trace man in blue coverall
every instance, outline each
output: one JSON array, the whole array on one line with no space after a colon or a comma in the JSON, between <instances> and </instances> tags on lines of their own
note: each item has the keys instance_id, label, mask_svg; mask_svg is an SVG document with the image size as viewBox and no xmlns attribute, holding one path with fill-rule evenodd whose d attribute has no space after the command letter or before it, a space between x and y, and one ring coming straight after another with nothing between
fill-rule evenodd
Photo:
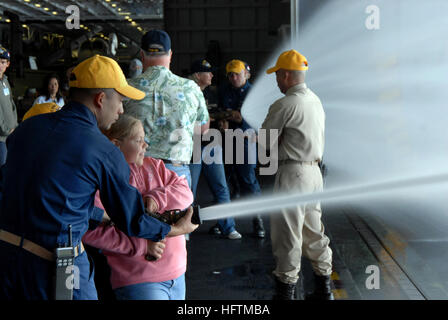
<instances>
[{"instance_id":1,"label":"man in blue coverall","mask_svg":"<svg viewBox=\"0 0 448 320\"><path fill-rule=\"evenodd\" d=\"M249 81L250 75L250 69L246 62L239 60L230 60L226 66L226 73L229 81L219 89L219 108L231 111L232 115L226 122L220 126L224 129L240 129L244 132L252 127L242 118L241 112L241 108L248 93L252 86ZM236 150L236 146L234 143L233 162L230 166L226 164L226 169L229 183L233 173L237 178L236 184L238 184L242 194L259 196L261 193L260 187L255 172L256 164L249 162L249 154L248 139L244 139L244 150ZM260 238L264 238L265 232L262 219L260 215L256 215L253 219L254 234ZM237 165L236 157L236 153L244 151L244 163Z\"/></svg>"},{"instance_id":2,"label":"man in blue coverall","mask_svg":"<svg viewBox=\"0 0 448 320\"><path fill-rule=\"evenodd\" d=\"M52 299L54 295L55 258L53 252L58 246L66 246L69 241L68 225L72 227L72 242L75 249L74 265L79 271L79 286L73 289L73 299L98 299L93 279L93 269L83 248L81 239L92 221L101 221L104 212L94 206L95 193L99 190L101 200L108 214L119 229L129 235L159 241L167 236L174 236L192 232L198 226L191 223L192 210L175 225L169 226L147 215L140 193L129 184L129 168L122 153L99 130L109 128L123 112L122 102L124 98L143 99L144 93L128 85L120 67L113 59L97 55L79 64L72 72L70 79L70 102L61 111L36 116L23 122L7 139L8 155L7 161L1 170L0 237L0 299Z\"/></svg>"}]
</instances>

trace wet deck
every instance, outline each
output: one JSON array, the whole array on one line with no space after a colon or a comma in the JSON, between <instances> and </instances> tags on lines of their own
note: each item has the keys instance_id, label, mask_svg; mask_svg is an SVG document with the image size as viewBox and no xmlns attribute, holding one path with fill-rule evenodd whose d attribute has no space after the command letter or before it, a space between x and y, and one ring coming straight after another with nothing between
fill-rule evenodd
<instances>
[{"instance_id":1,"label":"wet deck","mask_svg":"<svg viewBox=\"0 0 448 320\"><path fill-rule=\"evenodd\" d=\"M206 220L191 236L187 244L188 252L188 268L186 276L187 286L187 300L270 300L274 292L274 281L271 275L274 265L269 234L269 216L264 216L266 236L263 240L253 236L251 217L236 218L236 228L244 237L240 240L231 240L207 233L215 222ZM350 208L328 208L323 206L323 220L333 253L333 265L332 284L335 298L345 300L419 300L424 298L386 249L380 235L385 232L382 226L371 218L363 218ZM302 259L302 268L298 296L298 300L307 292L312 291L313 287L311 266L306 259ZM212 204L212 199L205 181L199 181L198 202L203 207ZM262 177L260 181L263 191L269 193L272 189L273 177ZM379 275L379 288L373 286L372 272L369 266L378 267Z\"/></svg>"},{"instance_id":2,"label":"wet deck","mask_svg":"<svg viewBox=\"0 0 448 320\"><path fill-rule=\"evenodd\" d=\"M429 298L415 282L400 262L398 245L390 242L390 230L377 219L363 215L349 207L323 207L323 220L333 253L333 264L332 285L335 298L339 300L421 300ZM236 218L236 228L244 237L239 240L230 240L217 235L208 234L215 221L205 221L191 236L187 243L188 257L188 264L186 276L186 300L271 300L274 293L274 282L272 275L274 264L269 233L269 216L263 216L267 237L260 239L253 234L251 217ZM99 296L101 300L112 300L114 295L107 288L107 272L103 260L96 258L96 265ZM302 259L302 268L298 294L298 299L313 288L311 265L306 259ZM205 208L213 203L207 184L201 178L198 191L198 204ZM265 177L260 180L263 192L271 192L273 184L273 177ZM433 283L430 293L435 292L433 296L446 298L438 283ZM371 268L379 270L379 288L372 285ZM434 282L430 274L426 271L429 283Z\"/></svg>"}]
</instances>

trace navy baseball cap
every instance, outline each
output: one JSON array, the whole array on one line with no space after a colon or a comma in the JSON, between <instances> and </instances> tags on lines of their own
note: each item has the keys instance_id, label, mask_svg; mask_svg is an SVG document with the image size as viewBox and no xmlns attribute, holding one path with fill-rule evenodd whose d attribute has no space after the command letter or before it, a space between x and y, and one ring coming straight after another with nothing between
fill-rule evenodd
<instances>
[{"instance_id":1,"label":"navy baseball cap","mask_svg":"<svg viewBox=\"0 0 448 320\"><path fill-rule=\"evenodd\" d=\"M143 50L152 54L165 54L169 52L171 48L171 41L169 36L166 32L162 30L158 30L154 29L149 31L144 35L142 39L141 44Z\"/></svg>"},{"instance_id":2,"label":"navy baseball cap","mask_svg":"<svg viewBox=\"0 0 448 320\"><path fill-rule=\"evenodd\" d=\"M10 54L7 49L6 49L0 45L0 59L5 59L10 60Z\"/></svg>"},{"instance_id":3,"label":"navy baseball cap","mask_svg":"<svg viewBox=\"0 0 448 320\"><path fill-rule=\"evenodd\" d=\"M207 60L203 59L199 59L199 60L194 61L191 66L191 73L204 72L212 72L215 70Z\"/></svg>"}]
</instances>

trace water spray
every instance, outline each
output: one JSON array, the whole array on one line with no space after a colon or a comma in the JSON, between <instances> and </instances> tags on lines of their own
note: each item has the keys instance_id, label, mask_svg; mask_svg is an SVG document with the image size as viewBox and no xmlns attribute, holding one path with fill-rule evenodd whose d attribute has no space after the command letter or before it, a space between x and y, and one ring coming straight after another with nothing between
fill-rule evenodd
<instances>
[{"instance_id":1,"label":"water spray","mask_svg":"<svg viewBox=\"0 0 448 320\"><path fill-rule=\"evenodd\" d=\"M231 217L237 217L248 216L256 214L265 214L269 213L274 214L282 209L291 208L311 202L323 201L328 202L343 201L363 197L372 197L383 194L389 194L396 191L408 190L430 186L444 184L448 184L448 173L438 175L417 177L405 179L347 187L306 194L288 193L268 196L256 197L247 200L239 201L235 201L231 203L201 208L198 214L201 221L220 219Z\"/></svg>"}]
</instances>

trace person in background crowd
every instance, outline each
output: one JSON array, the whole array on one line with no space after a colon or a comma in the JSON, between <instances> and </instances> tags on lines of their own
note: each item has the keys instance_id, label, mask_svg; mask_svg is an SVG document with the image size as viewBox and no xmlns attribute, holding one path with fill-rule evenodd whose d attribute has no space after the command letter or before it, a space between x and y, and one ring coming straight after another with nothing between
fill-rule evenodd
<instances>
[{"instance_id":1,"label":"person in background crowd","mask_svg":"<svg viewBox=\"0 0 448 320\"><path fill-rule=\"evenodd\" d=\"M212 157L217 154L221 154L220 162L208 164L202 161L202 157L200 163L190 163L190 168L192 180L192 188L193 194L196 200L196 193L200 175L202 171L208 183L208 185L214 196L215 201L219 204L230 202L230 193L227 185L222 156L222 146L214 146L213 150L210 153ZM211 85L213 76L212 67L205 59L200 59L193 62L191 66L190 77L193 80L197 83L203 92L207 87ZM234 240L242 238L241 234L235 229L235 221L233 218L219 219L217 225L212 228L211 233L221 234L229 239ZM215 119L210 118L211 124L212 127L217 129L217 125L214 120ZM203 142L201 148L201 153L207 145L209 143Z\"/></svg>"},{"instance_id":2,"label":"person in background crowd","mask_svg":"<svg viewBox=\"0 0 448 320\"><path fill-rule=\"evenodd\" d=\"M46 94L37 97L33 104L38 104L54 102L61 108L63 107L65 103L62 94L61 94L59 85L60 83L59 78L56 74L52 74L47 76L45 80L43 89L42 90Z\"/></svg>"},{"instance_id":3,"label":"person in background crowd","mask_svg":"<svg viewBox=\"0 0 448 320\"><path fill-rule=\"evenodd\" d=\"M129 67L128 78L134 78L142 74L143 70L143 68L142 61L138 59L134 58L130 63Z\"/></svg>"},{"instance_id":4,"label":"person in background crowd","mask_svg":"<svg viewBox=\"0 0 448 320\"><path fill-rule=\"evenodd\" d=\"M241 108L246 97L252 86L249 81L250 75L250 68L247 63L240 60L230 60L226 66L226 71L228 82L222 86L219 91L219 107L230 112L232 116L222 122L221 126L224 130L229 129L240 129L244 132L251 128L241 115ZM234 190L240 189L240 192L245 195L252 195L257 196L261 195L260 187L255 172L256 164L249 163L249 143L248 138L244 138L244 150L236 150L236 146L234 143L233 163L228 165L226 163L227 177L228 181L233 184ZM262 219L260 215L256 215L253 219L253 227L255 235L261 238L265 238L265 231ZM236 159L237 154L244 151L244 163L238 165ZM231 179L236 174L237 181ZM239 193L235 190L234 193Z\"/></svg>"},{"instance_id":5,"label":"person in background crowd","mask_svg":"<svg viewBox=\"0 0 448 320\"><path fill-rule=\"evenodd\" d=\"M146 140L149 145L146 155L163 160L167 168L175 172L180 176L184 175L191 186L191 176L189 166L193 150L193 139L194 129L198 122L201 127L201 132L205 132L209 127L209 117L203 94L195 82L175 75L169 70L172 56L171 45L171 40L168 34L162 30L151 30L142 37L142 45L141 56L144 71L141 75L129 80L130 84L146 93L146 97L140 101L129 100L124 103L125 113L133 116L142 121L146 135Z\"/></svg>"},{"instance_id":6,"label":"person in background crowd","mask_svg":"<svg viewBox=\"0 0 448 320\"><path fill-rule=\"evenodd\" d=\"M17 113L17 109L13 99L12 92L8 79L5 73L7 69L10 65L10 61L11 57L9 51L0 45L0 167L6 162L7 154L7 148L5 142L7 138L14 130L18 124Z\"/></svg>"}]
</instances>

